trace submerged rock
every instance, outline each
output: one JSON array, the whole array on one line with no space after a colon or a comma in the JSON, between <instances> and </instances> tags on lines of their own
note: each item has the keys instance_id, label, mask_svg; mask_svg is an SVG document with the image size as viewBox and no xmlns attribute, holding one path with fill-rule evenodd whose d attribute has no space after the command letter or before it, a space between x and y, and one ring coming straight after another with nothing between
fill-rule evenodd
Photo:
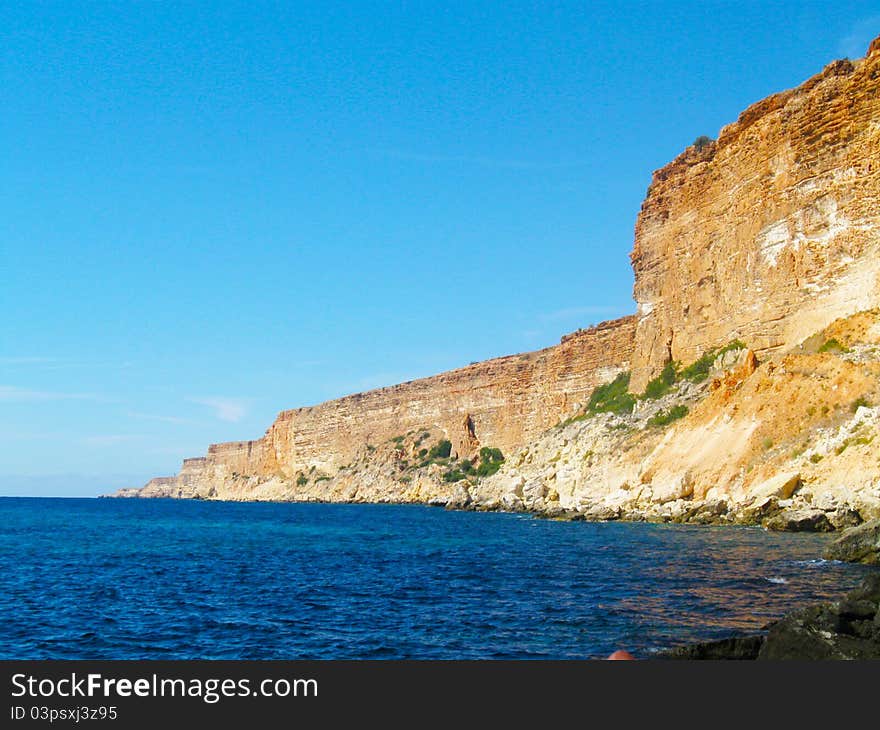
<instances>
[{"instance_id":1,"label":"submerged rock","mask_svg":"<svg viewBox=\"0 0 880 730\"><path fill-rule=\"evenodd\" d=\"M846 530L828 546L823 557L827 559L840 560L848 562L854 562L872 565L880 565L880 518Z\"/></svg>"}]
</instances>

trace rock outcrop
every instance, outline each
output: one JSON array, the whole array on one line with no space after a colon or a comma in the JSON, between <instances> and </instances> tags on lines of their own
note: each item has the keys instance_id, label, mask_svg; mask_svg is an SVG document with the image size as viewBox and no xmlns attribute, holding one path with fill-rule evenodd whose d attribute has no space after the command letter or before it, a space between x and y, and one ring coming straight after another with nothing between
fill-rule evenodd
<instances>
[{"instance_id":1,"label":"rock outcrop","mask_svg":"<svg viewBox=\"0 0 880 730\"><path fill-rule=\"evenodd\" d=\"M590 519L644 519L701 523L748 522L774 529L833 530L880 517L880 469L875 446L880 436L880 44L876 41L865 60L835 62L799 87L752 105L712 143L692 147L655 174L637 221L632 258L638 314L565 336L557 347L487 361L436 376L281 413L261 439L212 445L204 457L186 460L178 476L151 480L138 495L182 498L418 502L466 508L523 510ZM610 381L616 400L598 408L591 398Z\"/></svg>"},{"instance_id":2,"label":"rock outcrop","mask_svg":"<svg viewBox=\"0 0 880 730\"><path fill-rule=\"evenodd\" d=\"M636 318L628 316L568 335L556 346L533 352L494 359L431 377L341 398L315 406L283 411L260 440L212 444L205 457L186 459L178 476L153 479L143 489L142 496L158 496L242 499L319 498L313 490L303 488L317 478L335 476L358 460L384 455L383 445L417 431L429 433L434 441L450 440L454 455L472 456L484 445L508 451L533 439L560 420L562 416L582 407L595 387L630 366ZM377 498L382 491L382 501L423 501L403 494L396 479L381 489L365 490Z\"/></svg>"},{"instance_id":3,"label":"rock outcrop","mask_svg":"<svg viewBox=\"0 0 880 730\"><path fill-rule=\"evenodd\" d=\"M703 350L736 339L745 340L761 359L808 337L837 318L876 306L880 298L880 56L875 49L865 60L835 62L796 89L778 93L751 106L735 122L722 129L716 141L700 148L690 147L666 167L656 171L638 217L632 260L639 317L632 377L633 388L640 391L670 358L684 362L696 360Z\"/></svg>"},{"instance_id":4,"label":"rock outcrop","mask_svg":"<svg viewBox=\"0 0 880 730\"><path fill-rule=\"evenodd\" d=\"M880 309L834 322L809 344L766 361L753 370L740 364L751 361L750 351L740 348L718 356L709 371L716 376L696 383L683 378L672 385L664 396L637 400L631 413L581 414L513 453L497 474L478 483L470 492L476 502L500 508L582 516L587 519L619 519L709 523L750 523L774 529L823 531L843 528L880 516L880 466L875 445L880 439ZM656 418L676 409L683 415L674 420ZM832 350L824 347L829 341L837 344ZM726 361L730 369L719 375Z\"/></svg>"},{"instance_id":5,"label":"rock outcrop","mask_svg":"<svg viewBox=\"0 0 880 730\"><path fill-rule=\"evenodd\" d=\"M843 532L836 540L829 545L825 553L826 559L837 560L875 565L880 565L880 519L875 519L858 526L852 527Z\"/></svg>"}]
</instances>

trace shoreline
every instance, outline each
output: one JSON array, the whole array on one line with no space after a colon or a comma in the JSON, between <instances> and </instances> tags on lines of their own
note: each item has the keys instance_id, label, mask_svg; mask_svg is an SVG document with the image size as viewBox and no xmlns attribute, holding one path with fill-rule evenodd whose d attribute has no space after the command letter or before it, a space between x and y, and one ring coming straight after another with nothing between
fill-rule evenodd
<instances>
[{"instance_id":1,"label":"shoreline","mask_svg":"<svg viewBox=\"0 0 880 730\"><path fill-rule=\"evenodd\" d=\"M271 498L233 499L214 497L174 497L166 495L148 496L109 493L98 495L91 499L134 500L163 500L179 502L205 502L239 504L280 504L379 505L421 506L458 512L497 513L525 515L540 519L564 522L610 523L617 522L637 524L667 524L712 527L749 527L758 528L771 532L797 533L801 532L834 535L843 534L854 526L834 527L829 524L829 529L806 529L774 528L744 516L727 519L706 519L704 514L693 515L696 519L666 518L632 514L623 514L616 516L600 517L573 510L535 510L511 508L501 505L496 506L479 503L474 505L445 503L441 501L397 500L350 500L304 499L283 499ZM699 512L701 507L696 507L694 512ZM870 521L862 521L859 525L866 524Z\"/></svg>"}]
</instances>

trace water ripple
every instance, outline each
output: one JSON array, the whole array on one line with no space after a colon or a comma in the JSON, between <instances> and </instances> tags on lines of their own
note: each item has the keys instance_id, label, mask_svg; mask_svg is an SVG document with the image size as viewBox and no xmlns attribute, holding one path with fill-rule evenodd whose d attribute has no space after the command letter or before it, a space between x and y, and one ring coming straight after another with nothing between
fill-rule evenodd
<instances>
[{"instance_id":1,"label":"water ripple","mask_svg":"<svg viewBox=\"0 0 880 730\"><path fill-rule=\"evenodd\" d=\"M604 655L622 646L637 652L759 629L794 606L835 596L854 585L863 569L818 558L828 536L768 533L757 529L621 524L559 523L517 515L460 513L415 506L359 505L232 504L157 500L98 500L0 499L0 658L182 659L409 658L579 658Z\"/></svg>"}]
</instances>

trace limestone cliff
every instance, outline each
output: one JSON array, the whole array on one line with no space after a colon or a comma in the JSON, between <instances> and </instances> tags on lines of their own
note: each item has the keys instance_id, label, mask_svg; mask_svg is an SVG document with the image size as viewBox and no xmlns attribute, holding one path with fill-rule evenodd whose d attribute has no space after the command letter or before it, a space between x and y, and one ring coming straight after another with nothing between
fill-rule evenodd
<instances>
[{"instance_id":1,"label":"limestone cliff","mask_svg":"<svg viewBox=\"0 0 880 730\"><path fill-rule=\"evenodd\" d=\"M632 260L639 317L631 385L640 391L669 358L686 362L697 359L704 349L735 339L747 341L760 357L798 342L842 316L875 306L880 300L880 49L875 42L865 60L834 62L798 88L773 95L744 111L737 121L722 129L717 140L701 148L691 147L655 174L637 220Z\"/></svg>"},{"instance_id":2,"label":"limestone cliff","mask_svg":"<svg viewBox=\"0 0 880 730\"><path fill-rule=\"evenodd\" d=\"M880 322L880 309L836 321L800 345L758 364L750 350L739 347L717 358L704 381L693 382L681 376L662 397L638 399L631 412L585 414L549 431L511 456L497 475L479 482L468 495L475 505L602 519L636 519L706 523L755 523L779 530L832 530L880 516Z\"/></svg>"},{"instance_id":3,"label":"limestone cliff","mask_svg":"<svg viewBox=\"0 0 880 730\"><path fill-rule=\"evenodd\" d=\"M156 478L143 487L142 496L248 497L254 490L240 486L239 477L254 478L261 484L275 480L261 491L275 498L294 498L307 492L305 478L335 475L365 452L372 453L395 438L416 430L430 433L435 440L450 440L454 455L471 456L483 445L508 451L532 439L584 404L594 387L629 367L636 320L629 316L568 335L558 345L539 351L494 359L431 377L341 398L311 407L282 412L260 440L210 445L206 457L185 460L179 476Z\"/></svg>"},{"instance_id":4,"label":"limestone cliff","mask_svg":"<svg viewBox=\"0 0 880 730\"><path fill-rule=\"evenodd\" d=\"M178 476L154 479L135 494L194 498L422 502L480 509L518 509L594 519L651 519L699 522L748 522L789 529L834 529L880 515L880 466L873 443L880 434L880 126L880 38L864 60L834 62L798 88L775 95L749 108L712 143L688 149L654 176L636 223L633 263L638 314L565 336L559 345L536 352L499 358L431 377L282 413L260 440L211 445L205 457L185 460ZM597 387L615 380L616 400L597 406Z\"/></svg>"}]
</instances>

